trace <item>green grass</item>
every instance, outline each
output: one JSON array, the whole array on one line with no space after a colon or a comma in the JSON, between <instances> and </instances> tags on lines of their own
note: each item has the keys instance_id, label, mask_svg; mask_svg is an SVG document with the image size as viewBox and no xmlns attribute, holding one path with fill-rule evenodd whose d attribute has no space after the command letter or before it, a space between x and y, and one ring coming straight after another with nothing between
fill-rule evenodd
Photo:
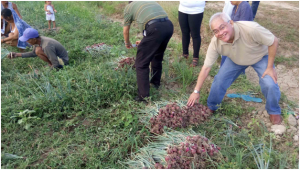
<instances>
[{"instance_id":1,"label":"green grass","mask_svg":"<svg viewBox=\"0 0 300 170\"><path fill-rule=\"evenodd\" d=\"M137 152L152 139L149 129L138 119L144 115L139 111L145 109L145 104L135 102L133 99L137 93L136 76L135 70L115 71L116 61L120 56L135 57L136 49L127 50L124 46L122 27L119 23L112 22L106 15L122 14L122 9L128 2L52 2L58 11L56 15L58 32L49 32L44 30L48 27L44 17L43 6L45 2L16 2L24 20L43 35L54 38L63 44L69 53L70 65L57 72L46 67L44 62L37 58L8 60L2 60L1 75L1 94L2 98L1 117L1 167L5 169L22 168L37 168L100 169L111 168L109 169L126 168L119 163L130 158L131 154ZM240 117L244 114L252 112L254 108L246 107L239 100L223 101L220 109L211 119L197 127L192 127L195 132L204 134L222 148L223 160L207 167L214 168L258 168L250 149L246 148L252 143L257 146L262 143L269 147L271 134L260 126L259 120L253 119L249 126L243 125ZM178 59L181 54L181 43L171 40L165 53L163 64L162 86L159 91L151 88L151 98L150 105L154 105L156 101L166 100L171 101L184 97L186 100L194 86L206 53L202 50L200 55L199 66L195 68L190 68L191 59L186 61ZM299 151L288 144L287 148L281 148L282 143L272 140L272 150L270 156L269 168L298 168ZM253 85L244 77L240 76L230 88L239 92L256 92L261 98L260 88ZM86 46L102 42L111 46L111 52L94 57L83 51ZM170 14L170 18L178 31L177 15L178 1L165 10ZM200 94L200 103L206 104L211 82L206 81ZM215 11L207 9L203 22L208 23L209 15ZM218 73L218 66L214 65L210 74L212 78ZM16 115L26 109L35 111L30 114ZM284 98L284 102L295 108L297 106L292 102ZM18 49L1 45L10 52ZM138 30L132 26L131 35L137 34ZM6 157L7 153L23 157ZM134 42L138 39L132 36L130 41ZM176 84L178 88L171 88L172 84ZM159 2L165 6L169 4L166 2ZM209 31L205 26L204 33ZM203 42L208 42L207 37ZM242 128L237 128L236 124Z\"/></svg>"}]
</instances>

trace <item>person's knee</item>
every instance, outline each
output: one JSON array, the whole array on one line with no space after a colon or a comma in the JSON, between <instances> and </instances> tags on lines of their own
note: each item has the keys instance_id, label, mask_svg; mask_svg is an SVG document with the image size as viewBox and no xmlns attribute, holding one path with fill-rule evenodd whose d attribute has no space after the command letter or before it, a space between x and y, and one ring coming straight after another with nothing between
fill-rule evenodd
<instances>
[{"instance_id":1,"label":"person's knee","mask_svg":"<svg viewBox=\"0 0 300 170\"><path fill-rule=\"evenodd\" d=\"M8 36L9 37L13 36L15 34L13 33L9 33Z\"/></svg>"},{"instance_id":2,"label":"person's knee","mask_svg":"<svg viewBox=\"0 0 300 170\"><path fill-rule=\"evenodd\" d=\"M199 33L197 32L191 32L191 37L195 40L196 39L200 39L201 38L200 35L200 31Z\"/></svg>"},{"instance_id":3,"label":"person's knee","mask_svg":"<svg viewBox=\"0 0 300 170\"><path fill-rule=\"evenodd\" d=\"M36 55L39 55L44 54L44 53L41 47L36 47L35 51Z\"/></svg>"},{"instance_id":4,"label":"person's knee","mask_svg":"<svg viewBox=\"0 0 300 170\"><path fill-rule=\"evenodd\" d=\"M154 69L158 70L162 69L162 63L160 62L156 63L151 63L151 67Z\"/></svg>"},{"instance_id":5,"label":"person's knee","mask_svg":"<svg viewBox=\"0 0 300 170\"><path fill-rule=\"evenodd\" d=\"M275 84L274 80L270 77L264 77L261 81L261 88L262 90L266 90L270 91L271 89L271 91L276 90L280 89L279 88L278 84Z\"/></svg>"}]
</instances>

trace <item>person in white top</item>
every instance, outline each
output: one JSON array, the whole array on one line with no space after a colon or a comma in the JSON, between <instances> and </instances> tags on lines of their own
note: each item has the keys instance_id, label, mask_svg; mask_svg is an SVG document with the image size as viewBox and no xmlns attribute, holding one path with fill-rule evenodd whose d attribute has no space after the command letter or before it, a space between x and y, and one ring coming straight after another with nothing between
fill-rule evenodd
<instances>
[{"instance_id":1,"label":"person in white top","mask_svg":"<svg viewBox=\"0 0 300 170\"><path fill-rule=\"evenodd\" d=\"M192 66L194 67L198 65L200 47L201 43L200 29L203 17L204 10L205 6L205 1L180 1L180 3L178 11L178 17L181 30L182 34L182 39L183 57L187 59L189 55L189 51L188 49L190 41L190 36L192 37L193 43L193 61L191 65Z\"/></svg>"},{"instance_id":2,"label":"person in white top","mask_svg":"<svg viewBox=\"0 0 300 170\"><path fill-rule=\"evenodd\" d=\"M54 5L50 2L52 1L45 1L44 9L46 12L45 11L46 15L46 19L48 22L48 29L51 29L51 20L53 23L53 28L55 31L56 27L55 18L54 11L55 13L57 12L54 7Z\"/></svg>"},{"instance_id":3,"label":"person in white top","mask_svg":"<svg viewBox=\"0 0 300 170\"><path fill-rule=\"evenodd\" d=\"M234 6L235 5L232 5L230 1L225 1L224 8L223 9L223 13L229 14L227 15L230 16L231 16Z\"/></svg>"}]
</instances>

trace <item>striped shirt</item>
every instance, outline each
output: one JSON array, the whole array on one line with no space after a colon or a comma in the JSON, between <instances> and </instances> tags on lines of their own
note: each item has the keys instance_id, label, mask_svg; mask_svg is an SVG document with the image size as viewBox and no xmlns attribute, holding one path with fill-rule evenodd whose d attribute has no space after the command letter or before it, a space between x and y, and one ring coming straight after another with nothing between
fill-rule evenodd
<instances>
[{"instance_id":1,"label":"striped shirt","mask_svg":"<svg viewBox=\"0 0 300 170\"><path fill-rule=\"evenodd\" d=\"M163 9L157 2L151 1L136 1L132 2L125 7L124 14L124 26L132 25L131 24L134 20L138 25L139 28L142 32L145 28L145 24L151 20L156 19L163 18L167 17L167 14Z\"/></svg>"}]
</instances>

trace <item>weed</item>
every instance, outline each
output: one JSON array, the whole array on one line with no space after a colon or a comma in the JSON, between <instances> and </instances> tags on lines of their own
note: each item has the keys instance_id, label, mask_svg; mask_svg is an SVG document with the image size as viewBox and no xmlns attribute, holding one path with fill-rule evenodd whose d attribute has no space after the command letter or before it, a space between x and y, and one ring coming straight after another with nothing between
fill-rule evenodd
<instances>
[{"instance_id":1,"label":"weed","mask_svg":"<svg viewBox=\"0 0 300 170\"><path fill-rule=\"evenodd\" d=\"M32 125L32 123L36 120L37 120L41 119L36 116L32 116L30 115L36 111L32 110L29 110L27 109L23 111L18 113L13 116L10 117L11 119L18 120L17 123L23 126L27 131Z\"/></svg>"}]
</instances>

